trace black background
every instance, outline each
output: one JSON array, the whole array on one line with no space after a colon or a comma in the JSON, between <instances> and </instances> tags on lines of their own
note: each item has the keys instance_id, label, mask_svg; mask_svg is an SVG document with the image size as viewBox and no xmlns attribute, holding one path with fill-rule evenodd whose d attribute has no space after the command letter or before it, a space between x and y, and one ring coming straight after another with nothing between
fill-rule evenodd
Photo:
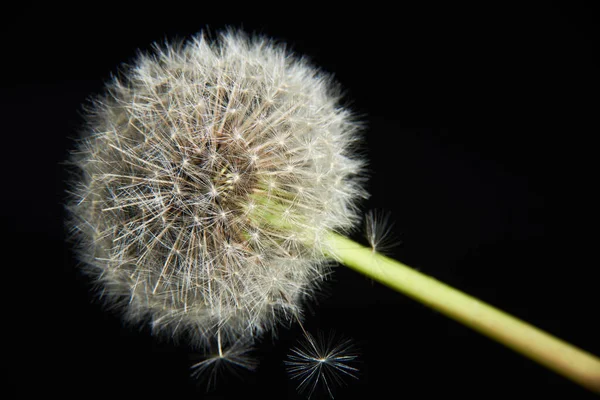
<instances>
[{"instance_id":1,"label":"black background","mask_svg":"<svg viewBox=\"0 0 600 400\"><path fill-rule=\"evenodd\" d=\"M301 335L298 328L280 329L278 338L267 337L257 348L260 369L239 379L225 376L215 390L207 392L188 377L193 357L185 346L154 340L146 328L128 328L95 301L84 278L79 274L69 245L64 244L63 209L65 171L62 165L83 122L81 105L105 83L121 63L133 59L136 49L149 50L151 42L186 37L206 28L214 33L229 25L276 38L335 76L346 90L346 102L366 122L365 151L369 161L371 199L363 207L389 210L399 244L390 255L593 353L600 354L598 316L596 199L592 193L597 183L594 140L599 125L587 121L597 113L597 70L592 61L592 22L588 6L567 9L559 6L440 9L433 6L380 8L364 3L330 11L319 5L281 3L275 8L253 4L264 17L262 22L232 5L186 7L178 3L144 7L151 13L131 14L103 2L103 9L81 10L73 7L42 9L33 6L7 13L2 29L1 145L2 159L2 228L6 235L2 279L4 327L10 390L31 393L149 397L168 395L180 398L302 398L284 372L283 359ZM309 332L333 330L353 339L360 349L360 378L337 390L335 398L434 398L442 395L467 399L537 396L564 398L594 398L587 391L461 325L341 266L304 323ZM233 19L233 11L240 11L241 19ZM364 241L359 231L353 239Z\"/></svg>"}]
</instances>

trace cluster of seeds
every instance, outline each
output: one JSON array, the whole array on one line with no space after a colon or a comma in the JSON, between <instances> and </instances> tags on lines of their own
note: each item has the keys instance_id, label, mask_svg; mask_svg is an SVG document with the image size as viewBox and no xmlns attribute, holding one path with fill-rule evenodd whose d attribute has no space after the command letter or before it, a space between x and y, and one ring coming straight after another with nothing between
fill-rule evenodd
<instances>
[{"instance_id":1,"label":"cluster of seeds","mask_svg":"<svg viewBox=\"0 0 600 400\"><path fill-rule=\"evenodd\" d=\"M356 201L366 196L361 183L362 161L352 156L358 125L347 110L338 106L339 95L328 77L270 41L226 33L213 43L200 36L188 42L157 47L153 54L141 56L94 101L88 116L88 128L71 159L81 172L71 191L72 225L79 237L81 258L97 275L105 294L125 305L126 316L133 321L150 320L154 328L172 335L188 331L200 345L217 334L230 341L253 337L283 320L299 317L303 300L326 274L327 260L322 238L330 231L347 231L357 223Z\"/></svg>"}]
</instances>

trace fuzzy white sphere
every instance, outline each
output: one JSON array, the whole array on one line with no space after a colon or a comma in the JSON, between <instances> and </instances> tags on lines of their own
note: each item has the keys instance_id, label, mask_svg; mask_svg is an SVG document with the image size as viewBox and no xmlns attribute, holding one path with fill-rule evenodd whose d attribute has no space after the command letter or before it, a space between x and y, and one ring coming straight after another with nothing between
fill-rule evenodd
<instances>
[{"instance_id":1,"label":"fuzzy white sphere","mask_svg":"<svg viewBox=\"0 0 600 400\"><path fill-rule=\"evenodd\" d=\"M325 275L328 260L322 239L329 231L345 232L358 222L357 199L367 196L361 184L363 162L352 154L359 126L347 109L338 106L339 93L329 77L270 41L228 32L212 43L200 35L187 42L158 47L152 55L140 55L122 76L109 83L106 94L95 101L88 116L88 129L71 160L82 172L74 183L71 203L72 223L80 239L80 257L99 279L104 294L123 305L128 319L135 322L149 319L155 329L174 335L191 332L195 343L202 343L219 332L227 340L251 338L283 320L299 317L303 300Z\"/></svg>"}]
</instances>

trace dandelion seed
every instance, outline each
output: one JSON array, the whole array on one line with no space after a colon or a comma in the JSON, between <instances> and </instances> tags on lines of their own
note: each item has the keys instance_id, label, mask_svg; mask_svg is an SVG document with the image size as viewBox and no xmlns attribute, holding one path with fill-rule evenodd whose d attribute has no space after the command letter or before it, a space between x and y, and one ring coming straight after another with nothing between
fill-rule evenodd
<instances>
[{"instance_id":1,"label":"dandelion seed","mask_svg":"<svg viewBox=\"0 0 600 400\"><path fill-rule=\"evenodd\" d=\"M365 231L365 236L373 252L384 254L390 251L393 247L397 246L399 242L393 235L392 229L394 224L390 217L390 213L385 211L377 210L370 210L365 215L365 223L364 227Z\"/></svg>"},{"instance_id":2,"label":"dandelion seed","mask_svg":"<svg viewBox=\"0 0 600 400\"><path fill-rule=\"evenodd\" d=\"M192 371L191 376L205 383L207 391L216 387L219 377L226 373L237 375L243 370L254 371L258 365L258 360L251 355L252 348L249 343L241 341L236 342L225 349L221 348L220 336L218 336L216 349L206 352L210 355L203 360L191 366Z\"/></svg>"},{"instance_id":3,"label":"dandelion seed","mask_svg":"<svg viewBox=\"0 0 600 400\"><path fill-rule=\"evenodd\" d=\"M344 384L344 377L357 378L358 369L352 366L358 356L351 340L337 337L332 332L327 338L322 332L316 338L306 332L298 347L294 347L285 362L286 368L291 378L300 381L297 388L299 392L307 393L309 399L319 386L323 387L332 399L334 387Z\"/></svg>"}]
</instances>

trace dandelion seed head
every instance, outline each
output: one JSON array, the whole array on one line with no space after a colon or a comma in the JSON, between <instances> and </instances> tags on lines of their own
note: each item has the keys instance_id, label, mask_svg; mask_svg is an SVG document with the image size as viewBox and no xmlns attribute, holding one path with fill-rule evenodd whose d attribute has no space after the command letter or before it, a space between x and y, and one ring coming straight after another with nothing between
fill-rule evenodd
<instances>
[{"instance_id":1,"label":"dandelion seed head","mask_svg":"<svg viewBox=\"0 0 600 400\"><path fill-rule=\"evenodd\" d=\"M71 183L70 224L78 238L80 258L97 276L104 293L113 300L125 299L125 317L134 323L149 319L154 330L174 336L191 332L193 343L205 344L219 331L231 344L241 338L251 338L301 313L303 299L310 296L327 271L323 236L331 231L346 232L358 223L357 201L367 196L362 184L363 161L353 154L360 126L347 109L339 106L340 94L330 77L273 42L263 38L253 38L229 31L212 42L200 34L188 41L156 47L152 54L143 54L118 77L108 84L105 93L94 101L87 115L88 127L70 161L79 169L78 178Z\"/></svg>"}]
</instances>

